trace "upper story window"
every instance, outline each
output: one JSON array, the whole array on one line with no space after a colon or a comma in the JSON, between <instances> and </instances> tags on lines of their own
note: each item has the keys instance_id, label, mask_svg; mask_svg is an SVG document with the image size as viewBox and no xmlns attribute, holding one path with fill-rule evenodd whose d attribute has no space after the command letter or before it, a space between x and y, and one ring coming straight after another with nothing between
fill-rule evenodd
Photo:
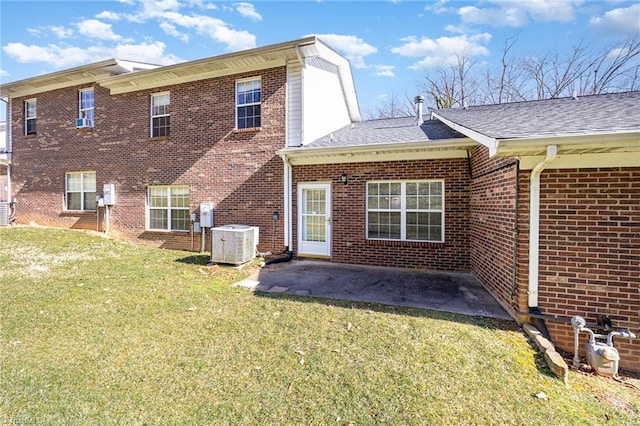
<instances>
[{"instance_id":1,"label":"upper story window","mask_svg":"<svg viewBox=\"0 0 640 426\"><path fill-rule=\"evenodd\" d=\"M79 127L93 127L94 123L94 89L92 88L80 90L79 95L79 117L82 121L79 122Z\"/></svg>"},{"instance_id":2,"label":"upper story window","mask_svg":"<svg viewBox=\"0 0 640 426\"><path fill-rule=\"evenodd\" d=\"M236 99L237 121L237 129L256 128L261 127L261 79L254 79L238 81L236 84Z\"/></svg>"},{"instance_id":3,"label":"upper story window","mask_svg":"<svg viewBox=\"0 0 640 426\"><path fill-rule=\"evenodd\" d=\"M96 172L70 172L66 174L66 210L85 211L96 211Z\"/></svg>"},{"instance_id":4,"label":"upper story window","mask_svg":"<svg viewBox=\"0 0 640 426\"><path fill-rule=\"evenodd\" d=\"M439 242L444 241L444 182L440 180L431 181L367 182L367 239L422 241Z\"/></svg>"},{"instance_id":5,"label":"upper story window","mask_svg":"<svg viewBox=\"0 0 640 426\"><path fill-rule=\"evenodd\" d=\"M189 230L189 188L185 186L149 186L148 191L149 225L149 229L154 230L174 231L176 230L185 231Z\"/></svg>"},{"instance_id":6,"label":"upper story window","mask_svg":"<svg viewBox=\"0 0 640 426\"><path fill-rule=\"evenodd\" d=\"M170 117L169 113L170 99L170 95L167 91L166 93L159 93L151 96L151 137L164 137L169 136L170 130Z\"/></svg>"},{"instance_id":7,"label":"upper story window","mask_svg":"<svg viewBox=\"0 0 640 426\"><path fill-rule=\"evenodd\" d=\"M37 124L37 99L31 99L26 101L25 102L25 135L32 135L36 134Z\"/></svg>"}]
</instances>

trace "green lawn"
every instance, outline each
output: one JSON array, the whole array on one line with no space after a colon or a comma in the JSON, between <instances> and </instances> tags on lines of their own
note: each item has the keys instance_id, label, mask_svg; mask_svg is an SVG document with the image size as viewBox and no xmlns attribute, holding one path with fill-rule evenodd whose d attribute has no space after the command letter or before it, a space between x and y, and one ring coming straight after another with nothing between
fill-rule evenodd
<instances>
[{"instance_id":1,"label":"green lawn","mask_svg":"<svg viewBox=\"0 0 640 426\"><path fill-rule=\"evenodd\" d=\"M415 309L257 293L229 285L247 276L255 266L240 270L205 266L206 257L191 253L141 247L75 231L18 227L0 229L1 391L0 421L4 424L318 424L395 424L636 424L640 416L640 392L609 379L571 372L568 387L549 373L539 354L511 323ZM543 391L547 398L534 396Z\"/></svg>"}]
</instances>

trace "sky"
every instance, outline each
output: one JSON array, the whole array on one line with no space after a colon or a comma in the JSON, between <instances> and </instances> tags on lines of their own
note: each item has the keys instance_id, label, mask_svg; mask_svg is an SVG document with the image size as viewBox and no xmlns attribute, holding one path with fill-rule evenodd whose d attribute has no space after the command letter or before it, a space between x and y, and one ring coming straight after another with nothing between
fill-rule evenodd
<instances>
[{"instance_id":1,"label":"sky","mask_svg":"<svg viewBox=\"0 0 640 426\"><path fill-rule=\"evenodd\" d=\"M498 66L505 40L518 36L513 51L518 56L568 52L581 41L598 48L612 46L628 35L640 32L640 2L616 0L539 0L335 1L258 1L246 2L199 0L167 0L59 1L0 0L0 82L5 83L112 58L116 58L163 65L199 59L292 40L316 34L350 61L361 113L365 115L394 96L400 99L411 99L424 87L426 75L436 67L455 63L457 55L465 54L482 67Z\"/></svg>"}]
</instances>

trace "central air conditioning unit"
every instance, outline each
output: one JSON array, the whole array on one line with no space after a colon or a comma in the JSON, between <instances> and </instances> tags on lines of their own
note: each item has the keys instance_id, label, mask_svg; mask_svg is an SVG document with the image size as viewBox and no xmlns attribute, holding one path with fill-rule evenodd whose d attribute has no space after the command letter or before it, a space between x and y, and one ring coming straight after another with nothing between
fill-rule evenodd
<instances>
[{"instance_id":1,"label":"central air conditioning unit","mask_svg":"<svg viewBox=\"0 0 640 426\"><path fill-rule=\"evenodd\" d=\"M246 225L226 225L218 227L211 228L211 262L238 265L248 262L256 257L256 248L259 238L259 228Z\"/></svg>"},{"instance_id":2,"label":"central air conditioning unit","mask_svg":"<svg viewBox=\"0 0 640 426\"><path fill-rule=\"evenodd\" d=\"M9 203L5 202L0 202L0 226L9 226L10 208Z\"/></svg>"},{"instance_id":3,"label":"central air conditioning unit","mask_svg":"<svg viewBox=\"0 0 640 426\"><path fill-rule=\"evenodd\" d=\"M77 119L76 120L76 127L79 128L85 128L92 127L92 124L90 119L84 118L79 118Z\"/></svg>"}]
</instances>

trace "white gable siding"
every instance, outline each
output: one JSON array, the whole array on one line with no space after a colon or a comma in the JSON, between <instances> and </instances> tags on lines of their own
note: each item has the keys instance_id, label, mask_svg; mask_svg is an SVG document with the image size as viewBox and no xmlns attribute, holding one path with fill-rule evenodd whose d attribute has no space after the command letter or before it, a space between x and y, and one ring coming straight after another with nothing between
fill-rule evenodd
<instances>
[{"instance_id":1,"label":"white gable siding","mask_svg":"<svg viewBox=\"0 0 640 426\"><path fill-rule=\"evenodd\" d=\"M303 127L304 131L302 143L307 144L351 123L343 89L336 66L318 57L307 58L302 81L304 93L302 100L303 106Z\"/></svg>"},{"instance_id":2,"label":"white gable siding","mask_svg":"<svg viewBox=\"0 0 640 426\"><path fill-rule=\"evenodd\" d=\"M303 135L302 118L302 64L297 60L287 62L287 146L301 146Z\"/></svg>"}]
</instances>

